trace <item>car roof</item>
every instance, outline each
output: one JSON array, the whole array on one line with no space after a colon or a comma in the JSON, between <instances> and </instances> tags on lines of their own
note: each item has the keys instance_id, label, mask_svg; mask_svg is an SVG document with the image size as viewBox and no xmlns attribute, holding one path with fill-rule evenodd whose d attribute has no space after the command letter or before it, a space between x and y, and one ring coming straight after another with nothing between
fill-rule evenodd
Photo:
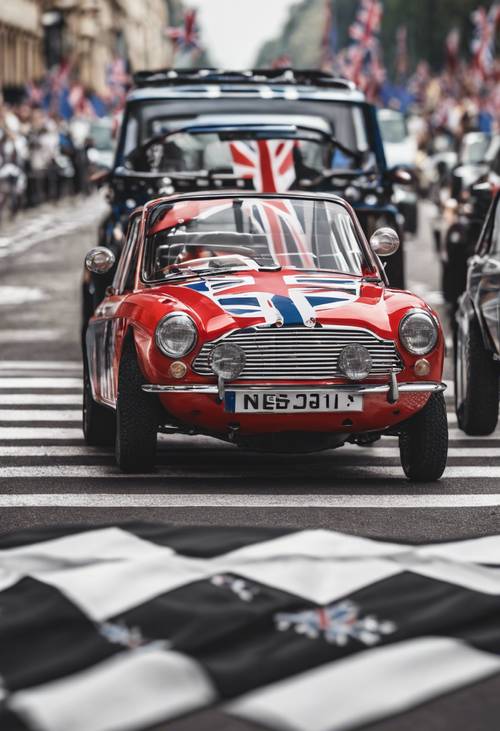
<instances>
[{"instance_id":1,"label":"car roof","mask_svg":"<svg viewBox=\"0 0 500 731\"><path fill-rule=\"evenodd\" d=\"M242 88L237 85L226 85L208 84L203 86L199 85L193 86L188 84L174 88L148 87L132 90L127 97L127 103L146 101L193 98L200 99L215 99L220 97L246 99L251 98L274 99L330 101L335 102L362 103L366 101L364 94L358 90L328 90L316 88L298 86L293 88L263 85L259 87Z\"/></svg>"},{"instance_id":2,"label":"car roof","mask_svg":"<svg viewBox=\"0 0 500 731\"><path fill-rule=\"evenodd\" d=\"M340 204L351 211L352 209L348 202L340 196L333 194L320 192L292 191L284 193L269 193L254 191L219 191L214 190L207 191L180 193L160 197L147 202L141 207L134 210L132 215L138 212L152 209L165 203L170 203L181 202L185 200L201 200L239 198L296 199L319 200L325 200Z\"/></svg>"},{"instance_id":3,"label":"car roof","mask_svg":"<svg viewBox=\"0 0 500 731\"><path fill-rule=\"evenodd\" d=\"M365 96L352 82L344 78L336 77L326 72L315 70L262 69L235 72L215 69L166 69L154 71L142 71L135 74L133 79L137 87L128 94L128 103L152 100L188 98L214 99L220 97L244 98L285 99L293 100L300 99L353 102L360 103L365 102Z\"/></svg>"}]
</instances>

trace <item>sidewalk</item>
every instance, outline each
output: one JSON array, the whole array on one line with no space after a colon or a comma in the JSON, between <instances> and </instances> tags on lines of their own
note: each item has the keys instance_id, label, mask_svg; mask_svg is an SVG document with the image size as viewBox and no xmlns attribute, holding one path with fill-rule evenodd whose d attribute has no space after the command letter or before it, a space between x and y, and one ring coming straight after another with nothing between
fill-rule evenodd
<instances>
[{"instance_id":1,"label":"sidewalk","mask_svg":"<svg viewBox=\"0 0 500 731\"><path fill-rule=\"evenodd\" d=\"M92 223L97 224L106 211L107 205L102 192L97 191L88 196L76 196L64 198L57 202L45 203L35 208L20 212L15 219L0 228L0 259L19 254L42 242L60 235L67 234Z\"/></svg>"}]
</instances>

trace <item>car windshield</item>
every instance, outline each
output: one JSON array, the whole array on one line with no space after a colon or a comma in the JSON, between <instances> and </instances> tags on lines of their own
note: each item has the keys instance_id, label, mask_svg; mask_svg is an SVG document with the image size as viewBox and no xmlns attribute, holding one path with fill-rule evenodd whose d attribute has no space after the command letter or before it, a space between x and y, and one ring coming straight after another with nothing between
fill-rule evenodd
<instances>
[{"instance_id":1,"label":"car windshield","mask_svg":"<svg viewBox=\"0 0 500 731\"><path fill-rule=\"evenodd\" d=\"M381 112L378 117L383 141L389 143L396 144L404 142L408 135L405 120L403 116L398 114L385 115Z\"/></svg>"},{"instance_id":2,"label":"car windshield","mask_svg":"<svg viewBox=\"0 0 500 731\"><path fill-rule=\"evenodd\" d=\"M348 156L320 137L311 140L293 139L242 139L236 131L232 136L225 133L204 133L178 132L162 138L158 138L132 152L126 162L126 167L138 172L171 173L197 173L228 174L254 181L256 190L287 190L297 180L315 178L332 165L335 157L342 157L342 167L349 168L355 166L355 156Z\"/></svg>"},{"instance_id":3,"label":"car windshield","mask_svg":"<svg viewBox=\"0 0 500 731\"><path fill-rule=\"evenodd\" d=\"M364 153L370 149L369 140L370 135L366 125L363 109L360 104L337 101L321 101L253 98L249 100L222 98L214 100L189 99L188 115L186 102L181 100L133 102L129 107L122 130L119 155L120 165L136 149L154 137L193 125L204 125L223 121L227 124L292 124L315 128L333 136L346 148ZM223 154L223 164L229 161L227 145L223 145L226 149L217 151L216 158ZM343 159L334 159L335 167L343 167ZM189 145L199 144L199 140L190 140ZM340 158L338 149L334 154ZM332 166L330 159L326 167ZM352 162L346 159L347 166Z\"/></svg>"},{"instance_id":4,"label":"car windshield","mask_svg":"<svg viewBox=\"0 0 500 731\"><path fill-rule=\"evenodd\" d=\"M237 197L182 200L159 205L150 216L143 266L145 281L157 281L214 274L230 270L288 267L300 270L327 270L357 275L362 275L364 256L352 216L342 204L328 201L303 198L241 196Z\"/></svg>"},{"instance_id":5,"label":"car windshield","mask_svg":"<svg viewBox=\"0 0 500 731\"><path fill-rule=\"evenodd\" d=\"M464 164L470 164L472 165L481 163L485 158L490 142L490 138L487 134L477 133L473 133L464 137L460 153L461 163Z\"/></svg>"}]
</instances>

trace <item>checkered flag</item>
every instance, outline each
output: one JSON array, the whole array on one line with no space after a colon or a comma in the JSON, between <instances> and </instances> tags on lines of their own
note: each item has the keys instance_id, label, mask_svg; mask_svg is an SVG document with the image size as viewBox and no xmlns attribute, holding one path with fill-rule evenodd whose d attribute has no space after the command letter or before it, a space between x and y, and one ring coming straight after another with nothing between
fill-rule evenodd
<instances>
[{"instance_id":1,"label":"checkered flag","mask_svg":"<svg viewBox=\"0 0 500 731\"><path fill-rule=\"evenodd\" d=\"M140 731L161 723L164 730L187 731L206 729L333 731L355 728L393 715L436 696L500 673L500 535L436 545L414 546L371 540L324 530L295 531L243 528L195 528L148 524L133 524L119 527L50 529L0 538L0 728L4 731Z\"/></svg>"}]
</instances>

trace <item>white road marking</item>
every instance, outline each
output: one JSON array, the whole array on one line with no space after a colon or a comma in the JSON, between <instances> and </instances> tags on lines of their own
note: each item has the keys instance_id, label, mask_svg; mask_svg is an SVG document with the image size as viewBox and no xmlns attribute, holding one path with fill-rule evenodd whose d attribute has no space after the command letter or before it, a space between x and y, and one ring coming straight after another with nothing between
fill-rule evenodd
<instances>
[{"instance_id":1,"label":"white road marking","mask_svg":"<svg viewBox=\"0 0 500 731\"><path fill-rule=\"evenodd\" d=\"M347 495L284 494L264 495L199 494L175 494L93 493L35 493L33 494L10 494L0 495L0 507L7 508L31 507L114 508L182 508L191 507L208 508L324 508L347 509L370 509L475 508L500 506L500 493L466 494L401 494Z\"/></svg>"},{"instance_id":2,"label":"white road marking","mask_svg":"<svg viewBox=\"0 0 500 731\"><path fill-rule=\"evenodd\" d=\"M54 440L77 439L82 437L82 432L81 428L67 428L47 427L35 428L20 426L22 427L0 427L0 440ZM466 435L461 431L457 429L449 429L450 444L457 440L464 441L478 441L483 442L492 441L496 441L500 442L500 432L496 432L490 435L483 437L471 437ZM192 445L194 450L197 446L196 441L200 437L191 437L180 435L175 435L167 436L160 436L160 440L167 444L179 443L180 441L187 446ZM398 437L382 437L381 443L388 445L397 443ZM234 448L233 446L213 438L213 444L218 445L222 448ZM378 445L374 445L373 449L379 449Z\"/></svg>"},{"instance_id":3,"label":"white road marking","mask_svg":"<svg viewBox=\"0 0 500 731\"><path fill-rule=\"evenodd\" d=\"M345 446L339 449L338 454L350 455L354 456L361 455L365 457L369 456L375 458L399 458L399 449L397 448L378 446L378 444L372 447L364 448L353 446ZM448 451L448 457L456 459L467 459L479 457L482 458L500 458L500 448L490 447L474 447L470 448L458 447L450 447Z\"/></svg>"},{"instance_id":4,"label":"white road marking","mask_svg":"<svg viewBox=\"0 0 500 731\"><path fill-rule=\"evenodd\" d=\"M82 379L74 377L65 377L61 378L55 377L0 377L0 389L45 389L77 389L81 390L82 386Z\"/></svg>"},{"instance_id":5,"label":"white road marking","mask_svg":"<svg viewBox=\"0 0 500 731\"><path fill-rule=\"evenodd\" d=\"M49 440L59 440L82 439L83 434L81 428L70 428L44 427L40 428L22 427L12 427L0 427L0 440L13 440L17 441L28 440L36 440L40 441Z\"/></svg>"},{"instance_id":6,"label":"white road marking","mask_svg":"<svg viewBox=\"0 0 500 731\"><path fill-rule=\"evenodd\" d=\"M82 371L82 363L79 361L38 361L40 360L27 361L3 360L5 361L0 361L0 371L6 371L17 370L15 371L25 370L32 372L51 370L69 370Z\"/></svg>"},{"instance_id":7,"label":"white road marking","mask_svg":"<svg viewBox=\"0 0 500 731\"><path fill-rule=\"evenodd\" d=\"M15 422L35 422L39 421L43 422L50 421L58 422L71 421L81 421L82 417L82 413L81 409L75 410L68 409L64 410L30 410L0 409L0 421L4 422L8 421Z\"/></svg>"},{"instance_id":8,"label":"white road marking","mask_svg":"<svg viewBox=\"0 0 500 731\"><path fill-rule=\"evenodd\" d=\"M20 393L21 394L0 393L0 405L8 406L25 405L69 405L75 407L81 406L81 396L78 394L58 394L60 393L46 394Z\"/></svg>"},{"instance_id":9,"label":"white road marking","mask_svg":"<svg viewBox=\"0 0 500 731\"><path fill-rule=\"evenodd\" d=\"M74 456L112 456L113 452L112 447L100 450L87 446L66 446L62 445L50 446L29 446L18 445L14 446L0 446L0 456L22 457L47 456L61 457ZM375 461L381 458L399 458L399 448L378 447L362 448L347 446L339 450L335 456L325 453L317 454L318 458L324 462L331 458L336 460L336 456L369 457ZM463 448L450 448L448 454L449 458L458 459L469 459L477 457L481 458L500 459L500 448ZM230 445L220 442L207 451L214 451L218 446L222 449ZM193 449L199 446L193 444Z\"/></svg>"},{"instance_id":10,"label":"white road marking","mask_svg":"<svg viewBox=\"0 0 500 731\"><path fill-rule=\"evenodd\" d=\"M35 287L13 286L0 286L0 306L9 305L21 305L30 302L37 302L46 299L46 294L40 289Z\"/></svg>"},{"instance_id":11,"label":"white road marking","mask_svg":"<svg viewBox=\"0 0 500 731\"><path fill-rule=\"evenodd\" d=\"M4 466L0 467L0 479L23 478L83 478L87 479L117 477L127 479L146 478L150 480L175 479L181 478L194 479L212 478L241 480L265 472L272 478L281 473L283 468L278 462L272 470L267 464L252 470L245 466L232 465L218 471L208 469L186 469L185 465L178 468L160 467L156 472L138 475L121 473L115 465L78 465ZM355 479L364 480L368 478L393 479L404 479L404 474L400 466L360 465L355 463L348 465L338 465L333 457L331 462L328 466L322 463L319 467L312 470L310 465L305 465L303 470L294 467L294 474L302 476L306 475L313 479L319 477L323 473L335 480L340 472L340 479ZM448 466L443 477L449 480L457 479L500 478L500 466L474 466ZM335 475L331 475L329 471L335 470Z\"/></svg>"},{"instance_id":12,"label":"white road marking","mask_svg":"<svg viewBox=\"0 0 500 731\"><path fill-rule=\"evenodd\" d=\"M94 457L111 456L113 453L112 448L109 449L90 447L86 445L82 446L65 446L61 445L53 446L29 446L17 445L15 446L0 446L0 457L62 457L85 456Z\"/></svg>"},{"instance_id":13,"label":"white road marking","mask_svg":"<svg viewBox=\"0 0 500 731\"><path fill-rule=\"evenodd\" d=\"M0 343L18 343L43 342L56 341L62 339L63 331L54 329L21 329L23 328L15 330L11 329L0 330Z\"/></svg>"}]
</instances>

